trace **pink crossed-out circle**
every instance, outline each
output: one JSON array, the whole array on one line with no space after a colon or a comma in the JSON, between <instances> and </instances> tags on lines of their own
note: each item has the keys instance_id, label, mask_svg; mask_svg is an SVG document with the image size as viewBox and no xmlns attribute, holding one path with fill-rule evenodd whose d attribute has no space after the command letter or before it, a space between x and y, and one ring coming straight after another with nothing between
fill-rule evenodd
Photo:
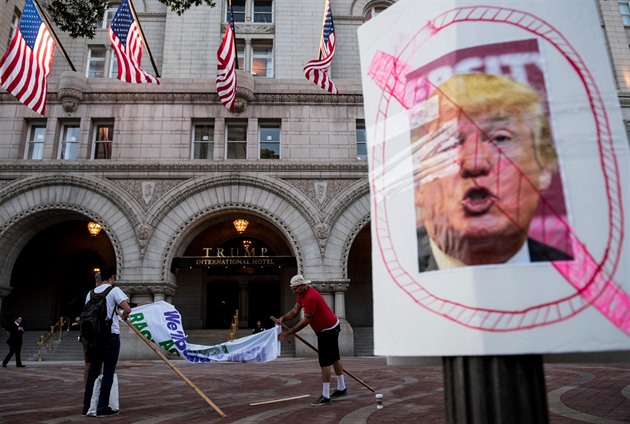
<instances>
[{"instance_id":1,"label":"pink crossed-out circle","mask_svg":"<svg viewBox=\"0 0 630 424\"><path fill-rule=\"evenodd\" d=\"M577 52L563 35L548 23L529 13L513 9L487 6L473 6L452 9L437 16L415 34L396 60L404 66L404 57L411 57L419 51L429 39L440 31L454 24L464 22L498 23L512 25L531 33L549 42L567 61L577 74L585 89L596 126L597 140L608 203L609 232L605 253L600 262L596 261L565 220L561 219L561 224L567 227L575 259L571 261L551 262L557 271L575 288L575 294L520 310L513 311L473 307L436 296L420 284L400 263L390 233L386 196L381 195L385 187L385 153L388 112L393 95L387 88L383 90L376 119L375 143L372 148L371 163L373 170L381 170L379 175L372 175L371 180L373 195L376 238L384 264L392 280L419 305L448 319L470 328L496 332L529 329L563 321L574 316L590 306L594 306L608 319L626 334L630 334L630 297L612 280L620 260L624 228L619 172L608 117L599 90L585 64Z\"/></svg>"}]
</instances>

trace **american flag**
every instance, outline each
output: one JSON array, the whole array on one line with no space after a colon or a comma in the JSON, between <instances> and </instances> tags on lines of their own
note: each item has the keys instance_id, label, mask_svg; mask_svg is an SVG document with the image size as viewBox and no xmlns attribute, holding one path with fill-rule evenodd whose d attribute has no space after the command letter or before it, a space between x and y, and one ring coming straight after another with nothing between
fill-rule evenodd
<instances>
[{"instance_id":1,"label":"american flag","mask_svg":"<svg viewBox=\"0 0 630 424\"><path fill-rule=\"evenodd\" d=\"M315 60L308 61L304 69L304 74L307 79L332 94L338 94L338 90L333 82L329 77L328 73L330 69L330 65L333 59L336 43L336 39L331 9L329 0L326 0L324 17L320 47L319 58Z\"/></svg>"},{"instance_id":2,"label":"american flag","mask_svg":"<svg viewBox=\"0 0 630 424\"><path fill-rule=\"evenodd\" d=\"M0 82L3 87L25 105L41 115L45 114L47 90L47 77L50 72L53 61L55 44L50 33L41 18L32 0L27 0L23 11L18 30L12 40L6 52L0 61Z\"/></svg>"},{"instance_id":3,"label":"american flag","mask_svg":"<svg viewBox=\"0 0 630 424\"><path fill-rule=\"evenodd\" d=\"M123 0L118 9L113 19L109 28L109 39L115 51L118 64L118 79L130 83L154 83L159 85L159 79L149 74L140 68L143 43L140 30L132 14L127 0Z\"/></svg>"},{"instance_id":4,"label":"american flag","mask_svg":"<svg viewBox=\"0 0 630 424\"><path fill-rule=\"evenodd\" d=\"M231 111L234 107L236 96L237 83L236 68L236 56L234 34L234 24L232 10L230 1L230 9L228 15L228 23L220 46L217 52L218 65L216 81L217 93L223 105Z\"/></svg>"}]
</instances>

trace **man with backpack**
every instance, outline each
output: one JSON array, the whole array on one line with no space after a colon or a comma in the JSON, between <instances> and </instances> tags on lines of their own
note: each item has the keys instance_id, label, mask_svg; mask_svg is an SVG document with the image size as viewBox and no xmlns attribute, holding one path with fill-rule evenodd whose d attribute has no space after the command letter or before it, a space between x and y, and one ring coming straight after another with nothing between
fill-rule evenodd
<instances>
[{"instance_id":1,"label":"man with backpack","mask_svg":"<svg viewBox=\"0 0 630 424\"><path fill-rule=\"evenodd\" d=\"M128 298L121 289L114 286L116 272L114 268L107 268L101 271L102 283L87 294L85 307L81 315L81 334L86 354L86 360L90 365L85 388L83 406L83 415L87 415L90 407L95 382L102 371L103 375L96 411L96 416L107 416L119 414L117 410L112 410L109 406L109 402L113 379L120 351L120 318L116 312L117 308L123 309L122 319L126 320L131 312Z\"/></svg>"}]
</instances>

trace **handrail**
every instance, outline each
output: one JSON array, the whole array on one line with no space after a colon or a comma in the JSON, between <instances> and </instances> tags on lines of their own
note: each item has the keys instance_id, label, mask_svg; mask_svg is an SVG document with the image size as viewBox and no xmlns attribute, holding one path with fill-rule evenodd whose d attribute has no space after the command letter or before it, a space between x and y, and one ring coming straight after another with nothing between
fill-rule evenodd
<instances>
[{"instance_id":1,"label":"handrail","mask_svg":"<svg viewBox=\"0 0 630 424\"><path fill-rule=\"evenodd\" d=\"M46 346L48 346L48 351L53 351L53 337L58 333L58 340L62 340L62 333L65 326L67 326L69 331L70 326L68 317L60 317L58 321L52 326L48 332L40 337L37 343L39 347L38 361L42 361L42 360Z\"/></svg>"}]
</instances>

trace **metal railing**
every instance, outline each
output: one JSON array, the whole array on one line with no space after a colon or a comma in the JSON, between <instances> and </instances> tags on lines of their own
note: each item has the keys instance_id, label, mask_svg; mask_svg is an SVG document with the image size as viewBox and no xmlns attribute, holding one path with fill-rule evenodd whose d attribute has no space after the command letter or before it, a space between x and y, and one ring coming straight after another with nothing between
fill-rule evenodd
<instances>
[{"instance_id":1,"label":"metal railing","mask_svg":"<svg viewBox=\"0 0 630 424\"><path fill-rule=\"evenodd\" d=\"M52 326L48 332L40 337L37 343L39 347L38 361L42 361L44 354L46 350L52 353L54 346L54 340L62 340L62 333L65 327L65 331L70 331L70 321L68 317L60 317L58 321Z\"/></svg>"}]
</instances>

